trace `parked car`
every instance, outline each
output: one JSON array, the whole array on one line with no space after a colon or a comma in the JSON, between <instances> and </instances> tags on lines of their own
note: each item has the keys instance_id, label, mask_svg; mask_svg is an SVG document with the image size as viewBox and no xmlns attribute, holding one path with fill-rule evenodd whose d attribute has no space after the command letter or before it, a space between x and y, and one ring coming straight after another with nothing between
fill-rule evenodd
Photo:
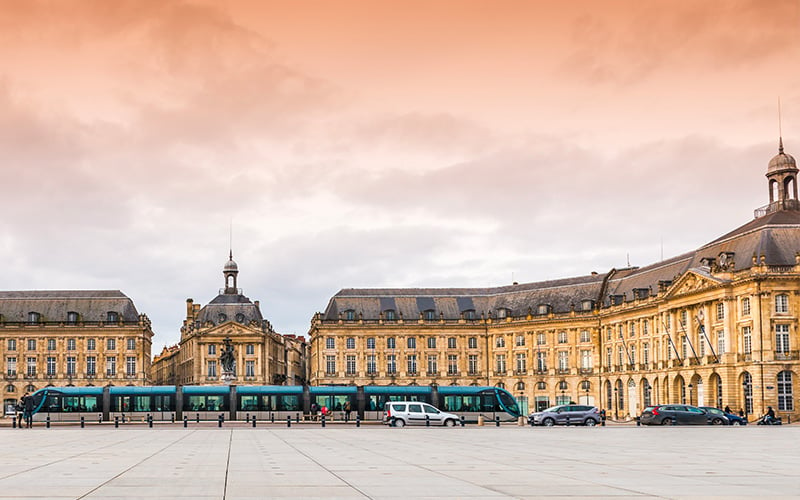
<instances>
[{"instance_id":1,"label":"parked car","mask_svg":"<svg viewBox=\"0 0 800 500\"><path fill-rule=\"evenodd\" d=\"M528 418L529 425L537 425L550 426L559 425L576 425L595 426L602 420L598 408L593 406L572 404L568 405L557 405L546 409L540 412L531 413Z\"/></svg>"},{"instance_id":2,"label":"parked car","mask_svg":"<svg viewBox=\"0 0 800 500\"><path fill-rule=\"evenodd\" d=\"M708 418L709 423L713 425L729 425L731 422L727 416L724 411L714 407L703 406L699 408L707 412Z\"/></svg>"},{"instance_id":3,"label":"parked car","mask_svg":"<svg viewBox=\"0 0 800 500\"><path fill-rule=\"evenodd\" d=\"M389 425L397 427L403 427L407 425L425 425L430 421L430 425L454 427L459 419L457 415L450 413L443 412L431 405L423 402L408 401L402 402L393 401L385 403L383 417L383 423Z\"/></svg>"},{"instance_id":4,"label":"parked car","mask_svg":"<svg viewBox=\"0 0 800 500\"><path fill-rule=\"evenodd\" d=\"M691 405L675 404L663 405L650 406L644 409L640 417L640 421L642 425L670 425L674 423L680 425L726 425L729 423L723 412L719 409L719 414L713 414L703 409Z\"/></svg>"},{"instance_id":5,"label":"parked car","mask_svg":"<svg viewBox=\"0 0 800 500\"><path fill-rule=\"evenodd\" d=\"M743 425L747 425L748 423L747 419L743 417L736 414L730 413L725 412L725 416L727 417L730 422L731 425L736 425L734 426Z\"/></svg>"}]
</instances>

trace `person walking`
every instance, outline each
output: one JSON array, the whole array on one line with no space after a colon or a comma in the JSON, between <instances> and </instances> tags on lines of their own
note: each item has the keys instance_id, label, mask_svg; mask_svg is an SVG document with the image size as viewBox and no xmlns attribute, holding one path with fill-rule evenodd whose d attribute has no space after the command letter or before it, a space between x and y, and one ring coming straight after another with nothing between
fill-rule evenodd
<instances>
[{"instance_id":1,"label":"person walking","mask_svg":"<svg viewBox=\"0 0 800 500\"><path fill-rule=\"evenodd\" d=\"M33 396L26 393L23 397L23 414L26 424L26 428L32 428L33 421L34 401Z\"/></svg>"},{"instance_id":2,"label":"person walking","mask_svg":"<svg viewBox=\"0 0 800 500\"><path fill-rule=\"evenodd\" d=\"M345 422L349 422L349 421L351 414L351 405L349 401L346 401L343 406L344 414L344 418Z\"/></svg>"},{"instance_id":3,"label":"person walking","mask_svg":"<svg viewBox=\"0 0 800 500\"><path fill-rule=\"evenodd\" d=\"M724 409L724 413L731 414L732 412L729 406L726 405Z\"/></svg>"}]
</instances>

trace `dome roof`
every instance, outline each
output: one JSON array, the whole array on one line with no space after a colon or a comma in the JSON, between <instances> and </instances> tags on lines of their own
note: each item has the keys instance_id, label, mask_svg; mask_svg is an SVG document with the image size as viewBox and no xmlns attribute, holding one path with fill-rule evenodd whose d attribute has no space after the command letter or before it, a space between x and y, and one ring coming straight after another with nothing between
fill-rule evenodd
<instances>
[{"instance_id":1,"label":"dome roof","mask_svg":"<svg viewBox=\"0 0 800 500\"><path fill-rule=\"evenodd\" d=\"M224 269L224 271L238 271L238 266L235 261L232 260L232 258L225 264Z\"/></svg>"},{"instance_id":2,"label":"dome roof","mask_svg":"<svg viewBox=\"0 0 800 500\"><path fill-rule=\"evenodd\" d=\"M779 152L770 161L768 165L768 172L778 171L788 169L797 169L796 160L791 155L784 153L784 150L781 137L779 144Z\"/></svg>"},{"instance_id":3,"label":"dome roof","mask_svg":"<svg viewBox=\"0 0 800 500\"><path fill-rule=\"evenodd\" d=\"M250 301L246 296L239 294L220 294L208 304L200 310L197 316L197 321L203 324L209 321L216 325L229 321L235 321L242 324L248 324L252 321L256 321L260 324L263 319L259 306Z\"/></svg>"}]
</instances>

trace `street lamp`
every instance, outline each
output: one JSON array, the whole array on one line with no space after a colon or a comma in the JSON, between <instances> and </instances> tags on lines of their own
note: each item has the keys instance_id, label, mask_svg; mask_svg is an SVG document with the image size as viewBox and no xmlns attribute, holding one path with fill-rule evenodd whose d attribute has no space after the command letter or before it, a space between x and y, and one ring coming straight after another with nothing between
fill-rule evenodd
<instances>
[{"instance_id":1,"label":"street lamp","mask_svg":"<svg viewBox=\"0 0 800 500\"><path fill-rule=\"evenodd\" d=\"M748 391L748 383L746 379L744 379L742 383L743 389L743 408L745 421L747 421L748 411L748 403L747 399Z\"/></svg>"},{"instance_id":2,"label":"street lamp","mask_svg":"<svg viewBox=\"0 0 800 500\"><path fill-rule=\"evenodd\" d=\"M586 403L584 404L588 405L590 404L589 401L589 390L588 383L585 387L586 397Z\"/></svg>"},{"instance_id":3,"label":"street lamp","mask_svg":"<svg viewBox=\"0 0 800 500\"><path fill-rule=\"evenodd\" d=\"M689 404L692 405L693 403L692 393L693 385L694 384L690 383L688 384L689 392Z\"/></svg>"},{"instance_id":4,"label":"street lamp","mask_svg":"<svg viewBox=\"0 0 800 500\"><path fill-rule=\"evenodd\" d=\"M618 413L619 407L618 409L619 404L618 393L618 388L614 386L614 410L615 420L619 419Z\"/></svg>"}]
</instances>

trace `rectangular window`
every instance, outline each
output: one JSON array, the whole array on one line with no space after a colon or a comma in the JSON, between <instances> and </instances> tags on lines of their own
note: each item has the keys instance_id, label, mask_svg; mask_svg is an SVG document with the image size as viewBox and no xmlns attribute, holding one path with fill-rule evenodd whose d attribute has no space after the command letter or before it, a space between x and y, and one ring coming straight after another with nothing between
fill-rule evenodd
<instances>
[{"instance_id":1,"label":"rectangular window","mask_svg":"<svg viewBox=\"0 0 800 500\"><path fill-rule=\"evenodd\" d=\"M332 375L336 373L336 357L333 355L327 355L326 358L326 373L330 375Z\"/></svg>"},{"instance_id":2,"label":"rectangular window","mask_svg":"<svg viewBox=\"0 0 800 500\"><path fill-rule=\"evenodd\" d=\"M468 370L470 375L474 375L478 373L478 356L476 355L469 355L468 358Z\"/></svg>"},{"instance_id":3,"label":"rectangular window","mask_svg":"<svg viewBox=\"0 0 800 500\"><path fill-rule=\"evenodd\" d=\"M56 350L56 340L54 339L48 339L47 342L47 349L48 351L52 351Z\"/></svg>"},{"instance_id":4,"label":"rectangular window","mask_svg":"<svg viewBox=\"0 0 800 500\"><path fill-rule=\"evenodd\" d=\"M255 361L253 360L246 360L245 363L245 376L247 377L254 378L255 376Z\"/></svg>"},{"instance_id":5,"label":"rectangular window","mask_svg":"<svg viewBox=\"0 0 800 500\"><path fill-rule=\"evenodd\" d=\"M783 371L778 373L777 380L778 402L778 411L794 411L793 398L792 375L791 371Z\"/></svg>"},{"instance_id":6,"label":"rectangular window","mask_svg":"<svg viewBox=\"0 0 800 500\"><path fill-rule=\"evenodd\" d=\"M370 374L375 374L376 372L376 357L374 354L371 354L367 355L367 373Z\"/></svg>"},{"instance_id":7,"label":"rectangular window","mask_svg":"<svg viewBox=\"0 0 800 500\"><path fill-rule=\"evenodd\" d=\"M351 337L348 337L346 340L346 349L355 349L355 338Z\"/></svg>"},{"instance_id":8,"label":"rectangular window","mask_svg":"<svg viewBox=\"0 0 800 500\"><path fill-rule=\"evenodd\" d=\"M623 324L618 324L617 327L618 333L618 337L619 339L623 339L624 337L624 329Z\"/></svg>"},{"instance_id":9,"label":"rectangular window","mask_svg":"<svg viewBox=\"0 0 800 500\"><path fill-rule=\"evenodd\" d=\"M564 344L562 343L567 343L568 339L568 337L567 332L559 332L558 335L558 343Z\"/></svg>"},{"instance_id":10,"label":"rectangular window","mask_svg":"<svg viewBox=\"0 0 800 500\"><path fill-rule=\"evenodd\" d=\"M623 346L619 345L617 351L618 357L617 361L617 365L621 368L624 364L624 350Z\"/></svg>"},{"instance_id":11,"label":"rectangular window","mask_svg":"<svg viewBox=\"0 0 800 500\"><path fill-rule=\"evenodd\" d=\"M667 313L664 316L665 329L666 328L668 331L671 327L671 314Z\"/></svg>"},{"instance_id":12,"label":"rectangular window","mask_svg":"<svg viewBox=\"0 0 800 500\"><path fill-rule=\"evenodd\" d=\"M642 362L645 364L649 364L650 360L649 351L649 343L646 342L642 344Z\"/></svg>"},{"instance_id":13,"label":"rectangular window","mask_svg":"<svg viewBox=\"0 0 800 500\"><path fill-rule=\"evenodd\" d=\"M208 347L208 355L216 355L216 345L214 344L209 344Z\"/></svg>"},{"instance_id":14,"label":"rectangular window","mask_svg":"<svg viewBox=\"0 0 800 500\"><path fill-rule=\"evenodd\" d=\"M724 302L718 302L716 305L716 321L720 321L724 320L725 316Z\"/></svg>"},{"instance_id":15,"label":"rectangular window","mask_svg":"<svg viewBox=\"0 0 800 500\"><path fill-rule=\"evenodd\" d=\"M612 365L612 361L613 355L612 348L608 347L606 350L607 360L606 365L609 370Z\"/></svg>"},{"instance_id":16,"label":"rectangular window","mask_svg":"<svg viewBox=\"0 0 800 500\"><path fill-rule=\"evenodd\" d=\"M742 316L749 316L751 313L750 303L750 299L746 297L741 300L741 306Z\"/></svg>"},{"instance_id":17,"label":"rectangular window","mask_svg":"<svg viewBox=\"0 0 800 500\"><path fill-rule=\"evenodd\" d=\"M387 348L390 349L395 349L396 347L396 340L394 337L391 337L387 338Z\"/></svg>"},{"instance_id":18,"label":"rectangular window","mask_svg":"<svg viewBox=\"0 0 800 500\"><path fill-rule=\"evenodd\" d=\"M504 374L506 371L506 355L504 354L500 354L496 355L496 372L499 374Z\"/></svg>"},{"instance_id":19,"label":"rectangular window","mask_svg":"<svg viewBox=\"0 0 800 500\"><path fill-rule=\"evenodd\" d=\"M429 349L435 349L436 347L436 338L434 337L428 337L427 340L427 345Z\"/></svg>"},{"instance_id":20,"label":"rectangular window","mask_svg":"<svg viewBox=\"0 0 800 500\"><path fill-rule=\"evenodd\" d=\"M16 351L16 347L17 343L16 344L16 339L8 339L7 344L7 350L10 351Z\"/></svg>"},{"instance_id":21,"label":"rectangular window","mask_svg":"<svg viewBox=\"0 0 800 500\"><path fill-rule=\"evenodd\" d=\"M116 357L114 356L108 356L106 359L106 372L107 376L115 376L116 374Z\"/></svg>"},{"instance_id":22,"label":"rectangular window","mask_svg":"<svg viewBox=\"0 0 800 500\"><path fill-rule=\"evenodd\" d=\"M87 339L87 349L88 351L92 351L96 350L96 340L94 339Z\"/></svg>"},{"instance_id":23,"label":"rectangular window","mask_svg":"<svg viewBox=\"0 0 800 500\"><path fill-rule=\"evenodd\" d=\"M612 338L612 327L610 326L609 325L606 329L606 340L609 340L609 342Z\"/></svg>"},{"instance_id":24,"label":"rectangular window","mask_svg":"<svg viewBox=\"0 0 800 500\"><path fill-rule=\"evenodd\" d=\"M387 374L392 375L396 374L397 372L396 355L392 354L391 355L387 355Z\"/></svg>"},{"instance_id":25,"label":"rectangular window","mask_svg":"<svg viewBox=\"0 0 800 500\"><path fill-rule=\"evenodd\" d=\"M477 338L475 337L469 337L468 342L468 348L471 349L476 349L477 347Z\"/></svg>"},{"instance_id":26,"label":"rectangular window","mask_svg":"<svg viewBox=\"0 0 800 500\"><path fill-rule=\"evenodd\" d=\"M630 337L634 337L635 335L635 322L631 321L630 323L629 321L629 335Z\"/></svg>"},{"instance_id":27,"label":"rectangular window","mask_svg":"<svg viewBox=\"0 0 800 500\"><path fill-rule=\"evenodd\" d=\"M520 347L525 346L525 338L524 334L519 334L521 335L517 335L516 340L516 346Z\"/></svg>"},{"instance_id":28,"label":"rectangular window","mask_svg":"<svg viewBox=\"0 0 800 500\"><path fill-rule=\"evenodd\" d=\"M688 341L687 337L685 335L681 336L681 358L686 359L688 351Z\"/></svg>"},{"instance_id":29,"label":"rectangular window","mask_svg":"<svg viewBox=\"0 0 800 500\"><path fill-rule=\"evenodd\" d=\"M255 353L255 345L253 344L247 344L246 347L246 355L254 355Z\"/></svg>"},{"instance_id":30,"label":"rectangular window","mask_svg":"<svg viewBox=\"0 0 800 500\"><path fill-rule=\"evenodd\" d=\"M207 377L210 378L216 378L217 376L217 361L215 360L208 360L207 363Z\"/></svg>"},{"instance_id":31,"label":"rectangular window","mask_svg":"<svg viewBox=\"0 0 800 500\"><path fill-rule=\"evenodd\" d=\"M35 377L37 372L36 367L37 363L36 362L36 358L34 357L28 357L27 360L27 376L31 377Z\"/></svg>"},{"instance_id":32,"label":"rectangular window","mask_svg":"<svg viewBox=\"0 0 800 500\"><path fill-rule=\"evenodd\" d=\"M752 350L752 330L751 326L746 326L742 328L743 342L743 349L745 354L751 354Z\"/></svg>"},{"instance_id":33,"label":"rectangular window","mask_svg":"<svg viewBox=\"0 0 800 500\"><path fill-rule=\"evenodd\" d=\"M8 357L6 360L6 372L8 376L15 376L17 372L17 358L15 357Z\"/></svg>"},{"instance_id":34,"label":"rectangular window","mask_svg":"<svg viewBox=\"0 0 800 500\"><path fill-rule=\"evenodd\" d=\"M775 300L775 313L788 313L788 295L784 294L777 294Z\"/></svg>"},{"instance_id":35,"label":"rectangular window","mask_svg":"<svg viewBox=\"0 0 800 500\"><path fill-rule=\"evenodd\" d=\"M699 335L697 340L698 348L698 354L700 357L705 356L705 343L704 339L702 335Z\"/></svg>"},{"instance_id":36,"label":"rectangular window","mask_svg":"<svg viewBox=\"0 0 800 500\"><path fill-rule=\"evenodd\" d=\"M559 351L558 354L558 367L561 372L568 370L568 353L565 351Z\"/></svg>"},{"instance_id":37,"label":"rectangular window","mask_svg":"<svg viewBox=\"0 0 800 500\"><path fill-rule=\"evenodd\" d=\"M356 356L354 355L347 355L346 358L346 373L349 375L355 375L356 373Z\"/></svg>"},{"instance_id":38,"label":"rectangular window","mask_svg":"<svg viewBox=\"0 0 800 500\"><path fill-rule=\"evenodd\" d=\"M68 351L72 351L76 350L76 340L74 339L67 339L67 349Z\"/></svg>"},{"instance_id":39,"label":"rectangular window","mask_svg":"<svg viewBox=\"0 0 800 500\"><path fill-rule=\"evenodd\" d=\"M136 376L136 356L126 356L126 375L130 377Z\"/></svg>"},{"instance_id":40,"label":"rectangular window","mask_svg":"<svg viewBox=\"0 0 800 500\"><path fill-rule=\"evenodd\" d=\"M458 374L458 359L457 355L448 355L448 375L454 375Z\"/></svg>"},{"instance_id":41,"label":"rectangular window","mask_svg":"<svg viewBox=\"0 0 800 500\"><path fill-rule=\"evenodd\" d=\"M536 340L536 344L539 345L545 345L546 343L546 334L544 333L537 333Z\"/></svg>"},{"instance_id":42,"label":"rectangular window","mask_svg":"<svg viewBox=\"0 0 800 500\"><path fill-rule=\"evenodd\" d=\"M86 374L89 376L95 376L96 374L96 357L94 356L87 356L86 359Z\"/></svg>"},{"instance_id":43,"label":"rectangular window","mask_svg":"<svg viewBox=\"0 0 800 500\"><path fill-rule=\"evenodd\" d=\"M28 351L35 351L36 349L36 340L34 339L28 339L27 343L27 347Z\"/></svg>"},{"instance_id":44,"label":"rectangular window","mask_svg":"<svg viewBox=\"0 0 800 500\"><path fill-rule=\"evenodd\" d=\"M371 337L369 338L367 338L366 344L368 349L374 350L376 347L376 345L375 338Z\"/></svg>"},{"instance_id":45,"label":"rectangular window","mask_svg":"<svg viewBox=\"0 0 800 500\"><path fill-rule=\"evenodd\" d=\"M495 341L497 349L498 348L504 348L505 346L505 338L501 336L499 337L497 337Z\"/></svg>"},{"instance_id":46,"label":"rectangular window","mask_svg":"<svg viewBox=\"0 0 800 500\"><path fill-rule=\"evenodd\" d=\"M414 337L409 337L407 340L407 345L408 349L415 349L416 347L416 338Z\"/></svg>"},{"instance_id":47,"label":"rectangular window","mask_svg":"<svg viewBox=\"0 0 800 500\"><path fill-rule=\"evenodd\" d=\"M335 347L335 338L331 337L327 337L326 340L326 349L334 349Z\"/></svg>"},{"instance_id":48,"label":"rectangular window","mask_svg":"<svg viewBox=\"0 0 800 500\"><path fill-rule=\"evenodd\" d=\"M56 358L51 356L50 356L46 358L46 372L47 376L55 376L56 374Z\"/></svg>"},{"instance_id":49,"label":"rectangular window","mask_svg":"<svg viewBox=\"0 0 800 500\"><path fill-rule=\"evenodd\" d=\"M592 357L591 350L580 350L581 360L581 369L592 369Z\"/></svg>"},{"instance_id":50,"label":"rectangular window","mask_svg":"<svg viewBox=\"0 0 800 500\"><path fill-rule=\"evenodd\" d=\"M642 322L642 335L644 336L648 336L649 334L649 320L645 318Z\"/></svg>"},{"instance_id":51,"label":"rectangular window","mask_svg":"<svg viewBox=\"0 0 800 500\"><path fill-rule=\"evenodd\" d=\"M630 362L634 365L637 361L636 351L636 347L635 345L631 345L629 349Z\"/></svg>"},{"instance_id":52,"label":"rectangular window","mask_svg":"<svg viewBox=\"0 0 800 500\"><path fill-rule=\"evenodd\" d=\"M127 350L135 350L136 348L136 339L130 338L128 339L127 340Z\"/></svg>"},{"instance_id":53,"label":"rectangular window","mask_svg":"<svg viewBox=\"0 0 800 500\"><path fill-rule=\"evenodd\" d=\"M437 360L438 362L438 357L435 355L428 355L427 358L427 372L430 374L436 374L438 371L438 366Z\"/></svg>"},{"instance_id":54,"label":"rectangular window","mask_svg":"<svg viewBox=\"0 0 800 500\"><path fill-rule=\"evenodd\" d=\"M527 371L526 353L516 353L516 373L526 373Z\"/></svg>"},{"instance_id":55,"label":"rectangular window","mask_svg":"<svg viewBox=\"0 0 800 500\"><path fill-rule=\"evenodd\" d=\"M75 376L76 374L76 358L73 356L69 356L66 358L67 364L67 375L70 376Z\"/></svg>"},{"instance_id":56,"label":"rectangular window","mask_svg":"<svg viewBox=\"0 0 800 500\"><path fill-rule=\"evenodd\" d=\"M408 355L407 358L407 374L412 375L417 373L417 356L415 355Z\"/></svg>"},{"instance_id":57,"label":"rectangular window","mask_svg":"<svg viewBox=\"0 0 800 500\"><path fill-rule=\"evenodd\" d=\"M717 354L720 355L725 354L726 350L725 331L721 329L722 330L717 330Z\"/></svg>"},{"instance_id":58,"label":"rectangular window","mask_svg":"<svg viewBox=\"0 0 800 500\"><path fill-rule=\"evenodd\" d=\"M681 326L685 328L687 326L688 316L688 311L683 309L680 313L680 320Z\"/></svg>"},{"instance_id":59,"label":"rectangular window","mask_svg":"<svg viewBox=\"0 0 800 500\"><path fill-rule=\"evenodd\" d=\"M587 330L582 330L580 336L580 342L584 343L589 342L591 341L590 332Z\"/></svg>"},{"instance_id":60,"label":"rectangular window","mask_svg":"<svg viewBox=\"0 0 800 500\"><path fill-rule=\"evenodd\" d=\"M116 344L115 339L111 338L113 339L107 339L107 350L110 351L116 350Z\"/></svg>"},{"instance_id":61,"label":"rectangular window","mask_svg":"<svg viewBox=\"0 0 800 500\"><path fill-rule=\"evenodd\" d=\"M789 325L775 325L776 333L776 343L775 348L776 352L783 354L788 354L790 349L789 348Z\"/></svg>"}]
</instances>

